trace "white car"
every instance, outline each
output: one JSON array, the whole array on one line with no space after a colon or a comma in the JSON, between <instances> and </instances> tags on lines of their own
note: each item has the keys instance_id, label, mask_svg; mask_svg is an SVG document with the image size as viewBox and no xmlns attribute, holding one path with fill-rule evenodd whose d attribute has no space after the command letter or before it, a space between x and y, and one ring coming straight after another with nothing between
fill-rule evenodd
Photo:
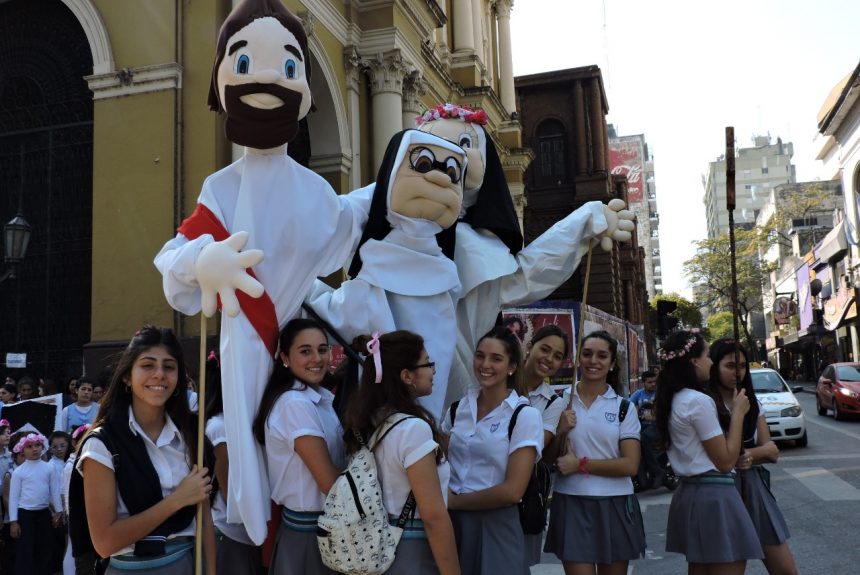
<instances>
[{"instance_id":1,"label":"white car","mask_svg":"<svg viewBox=\"0 0 860 575\"><path fill-rule=\"evenodd\" d=\"M762 406L772 439L777 442L793 440L798 447L806 447L808 440L804 411L793 393L802 391L802 386L790 388L778 372L768 368L756 368L750 370L753 386L758 400Z\"/></svg>"}]
</instances>

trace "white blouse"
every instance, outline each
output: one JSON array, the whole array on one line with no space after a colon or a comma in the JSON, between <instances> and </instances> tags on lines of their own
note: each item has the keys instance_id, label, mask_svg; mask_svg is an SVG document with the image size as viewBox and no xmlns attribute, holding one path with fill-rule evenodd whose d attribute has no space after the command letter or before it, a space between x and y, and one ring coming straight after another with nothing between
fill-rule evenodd
<instances>
[{"instance_id":1,"label":"white blouse","mask_svg":"<svg viewBox=\"0 0 860 575\"><path fill-rule=\"evenodd\" d=\"M680 476L692 476L717 469L705 451L703 442L723 434L718 418L715 401L706 394L687 388L677 392L672 401L669 429L671 444L667 451L667 455L675 473Z\"/></svg>"},{"instance_id":2,"label":"white blouse","mask_svg":"<svg viewBox=\"0 0 860 575\"><path fill-rule=\"evenodd\" d=\"M211 509L214 524L217 529L226 536L235 541L249 545L254 545L246 531L243 524L228 523L226 515L226 501L220 489L217 493ZM226 443L226 433L224 425L223 415L217 415L210 418L206 423L205 434L212 444L213 448ZM214 469L211 474L214 478Z\"/></svg>"},{"instance_id":3,"label":"white blouse","mask_svg":"<svg viewBox=\"0 0 860 575\"><path fill-rule=\"evenodd\" d=\"M304 389L292 389L282 394L275 403L265 425L266 452L272 500L294 511L307 512L319 512L323 510L325 499L308 468L296 452L294 443L297 438L307 436L319 437L325 441L329 456L336 469L341 470L345 467L345 450L342 427L332 404L334 395L323 387L316 391L308 386Z\"/></svg>"}]
</instances>

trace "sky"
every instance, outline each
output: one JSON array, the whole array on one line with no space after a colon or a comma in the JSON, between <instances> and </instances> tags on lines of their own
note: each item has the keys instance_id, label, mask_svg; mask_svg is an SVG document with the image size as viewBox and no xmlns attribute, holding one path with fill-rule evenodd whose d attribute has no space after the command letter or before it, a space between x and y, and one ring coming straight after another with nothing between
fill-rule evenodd
<instances>
[{"instance_id":1,"label":"sky","mask_svg":"<svg viewBox=\"0 0 860 575\"><path fill-rule=\"evenodd\" d=\"M615 125L619 136L643 133L654 160L664 293L677 292L690 299L692 290L682 272L683 262L695 254L695 241L706 238L703 177L712 161L725 152L725 127L734 126L736 147L752 147L754 135L771 135L793 143L797 181L810 181L819 178L817 115L831 89L860 62L860 38L855 30L860 19L860 3L856 0L648 0L515 0L510 18L514 76L592 65L601 67L609 107L607 122Z\"/></svg>"}]
</instances>

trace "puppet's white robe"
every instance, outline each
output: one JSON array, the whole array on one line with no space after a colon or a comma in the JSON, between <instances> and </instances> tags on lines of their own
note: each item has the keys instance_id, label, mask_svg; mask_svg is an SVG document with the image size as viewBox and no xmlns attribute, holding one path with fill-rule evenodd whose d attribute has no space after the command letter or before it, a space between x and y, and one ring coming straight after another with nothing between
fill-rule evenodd
<instances>
[{"instance_id":1,"label":"puppet's white robe","mask_svg":"<svg viewBox=\"0 0 860 575\"><path fill-rule=\"evenodd\" d=\"M371 193L361 190L347 196L338 196L325 180L288 157L284 148L277 154L247 148L245 157L206 178L198 200L215 215L230 233L246 231L250 236L244 249L261 248L265 258L253 268L275 307L279 329L297 315L301 304L316 278L339 270L356 248L369 210ZM252 540L260 545L267 535L266 521L270 514L270 494L263 452L253 437L251 427L273 365L273 357L243 312L233 319L222 313L220 340L224 416L230 462L229 473L228 522L244 524ZM164 292L171 306L188 316L201 311L201 294L194 272L194 264L202 248L214 241L209 233L191 241L179 234L164 246L154 261L163 276Z\"/></svg>"},{"instance_id":2,"label":"puppet's white robe","mask_svg":"<svg viewBox=\"0 0 860 575\"><path fill-rule=\"evenodd\" d=\"M593 201L585 204L555 224L514 256L496 234L484 229L475 229L465 222L457 223L456 236L455 260L461 284L461 294L456 310L458 331L455 354L449 382L446 404L463 396L474 381L472 365L478 339L493 327L499 312L503 309L532 303L548 296L573 274L588 249L588 242L605 231L607 224L604 214L604 203Z\"/></svg>"},{"instance_id":3,"label":"puppet's white robe","mask_svg":"<svg viewBox=\"0 0 860 575\"><path fill-rule=\"evenodd\" d=\"M363 266L356 277L345 282L335 291L319 281L307 301L319 315L329 323L349 342L357 335L406 329L424 337L425 348L436 369L432 394L419 400L437 420L442 414L456 336L455 306L460 286L455 263L442 254L434 235L442 229L434 223L398 217L400 226L395 228L382 240L369 240L359 248Z\"/></svg>"}]
</instances>

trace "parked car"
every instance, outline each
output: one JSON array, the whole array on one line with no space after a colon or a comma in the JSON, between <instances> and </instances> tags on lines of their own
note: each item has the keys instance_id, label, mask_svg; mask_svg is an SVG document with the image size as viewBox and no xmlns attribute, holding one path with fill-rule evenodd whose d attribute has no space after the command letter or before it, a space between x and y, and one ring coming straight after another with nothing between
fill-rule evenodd
<instances>
[{"instance_id":1,"label":"parked car","mask_svg":"<svg viewBox=\"0 0 860 575\"><path fill-rule=\"evenodd\" d=\"M833 415L836 420L843 420L847 415L860 413L860 362L837 362L826 367L819 378L816 389L816 407L819 415L826 415L828 409L833 410Z\"/></svg>"},{"instance_id":2,"label":"parked car","mask_svg":"<svg viewBox=\"0 0 860 575\"><path fill-rule=\"evenodd\" d=\"M778 372L769 368L755 368L750 370L751 377L756 396L761 405L772 439L777 442L793 440L798 447L804 447L809 443L803 410L794 394L803 390L802 386L789 387Z\"/></svg>"}]
</instances>

